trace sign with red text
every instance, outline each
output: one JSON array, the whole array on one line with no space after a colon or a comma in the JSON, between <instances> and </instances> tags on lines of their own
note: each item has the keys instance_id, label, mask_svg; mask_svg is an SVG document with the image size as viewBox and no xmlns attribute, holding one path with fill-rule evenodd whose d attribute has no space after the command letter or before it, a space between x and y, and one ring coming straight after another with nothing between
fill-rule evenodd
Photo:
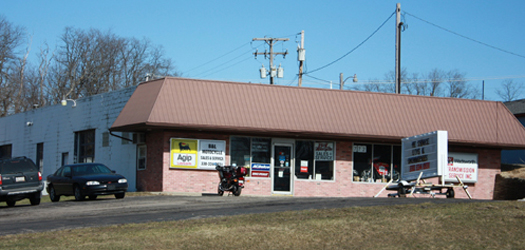
<instances>
[{"instance_id":1,"label":"sign with red text","mask_svg":"<svg viewBox=\"0 0 525 250\"><path fill-rule=\"evenodd\" d=\"M226 141L222 140L193 139L171 138L170 141L170 168L196 169L205 170L215 170L216 165L225 166L226 158L225 152L226 148Z\"/></svg>"},{"instance_id":2,"label":"sign with red text","mask_svg":"<svg viewBox=\"0 0 525 250\"><path fill-rule=\"evenodd\" d=\"M270 164L262 163L252 163L251 166L251 177L255 177L266 178L270 177Z\"/></svg>"},{"instance_id":3,"label":"sign with red text","mask_svg":"<svg viewBox=\"0 0 525 250\"><path fill-rule=\"evenodd\" d=\"M445 181L450 182L458 182L456 176L460 178L462 182L467 183L476 183L478 176L478 155L473 153L456 153L452 152L448 154L448 163L445 169Z\"/></svg>"}]
</instances>

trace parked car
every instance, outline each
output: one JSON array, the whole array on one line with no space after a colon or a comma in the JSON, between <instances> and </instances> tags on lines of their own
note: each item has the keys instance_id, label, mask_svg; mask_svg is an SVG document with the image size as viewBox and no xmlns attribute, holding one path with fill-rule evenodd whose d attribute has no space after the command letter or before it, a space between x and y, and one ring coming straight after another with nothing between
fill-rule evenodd
<instances>
[{"instance_id":1,"label":"parked car","mask_svg":"<svg viewBox=\"0 0 525 250\"><path fill-rule=\"evenodd\" d=\"M17 201L27 198L30 200L31 205L39 205L41 200L41 192L44 187L41 173L38 168L31 159L24 157L18 157L16 158L0 159L0 201L5 201L9 207L13 207Z\"/></svg>"},{"instance_id":2,"label":"parked car","mask_svg":"<svg viewBox=\"0 0 525 250\"><path fill-rule=\"evenodd\" d=\"M76 201L84 200L87 195L92 200L96 199L98 195L113 195L118 199L124 198L128 187L127 179L124 176L117 174L106 166L99 163L81 163L62 166L53 174L48 176L46 181L47 185L46 189L52 202L58 202L61 196L74 196Z\"/></svg>"}]
</instances>

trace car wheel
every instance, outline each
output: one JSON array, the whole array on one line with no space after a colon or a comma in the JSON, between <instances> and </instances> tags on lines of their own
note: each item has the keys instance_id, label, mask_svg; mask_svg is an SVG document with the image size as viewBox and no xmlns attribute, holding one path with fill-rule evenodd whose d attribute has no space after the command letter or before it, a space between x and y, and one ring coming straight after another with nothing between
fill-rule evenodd
<instances>
[{"instance_id":1,"label":"car wheel","mask_svg":"<svg viewBox=\"0 0 525 250\"><path fill-rule=\"evenodd\" d=\"M121 199L125 197L125 193L117 193L119 194L115 194L115 198L117 199Z\"/></svg>"},{"instance_id":2,"label":"car wheel","mask_svg":"<svg viewBox=\"0 0 525 250\"><path fill-rule=\"evenodd\" d=\"M89 195L89 199L92 200L96 200L97 199L97 195Z\"/></svg>"},{"instance_id":3,"label":"car wheel","mask_svg":"<svg viewBox=\"0 0 525 250\"><path fill-rule=\"evenodd\" d=\"M78 185L76 185L74 189L74 193L75 199L76 201L80 201L84 200L85 196L84 197L81 193L81 191Z\"/></svg>"},{"instance_id":4,"label":"car wheel","mask_svg":"<svg viewBox=\"0 0 525 250\"><path fill-rule=\"evenodd\" d=\"M7 200L6 202L8 207L14 207L16 203L16 201L12 200Z\"/></svg>"},{"instance_id":5,"label":"car wheel","mask_svg":"<svg viewBox=\"0 0 525 250\"><path fill-rule=\"evenodd\" d=\"M55 190L53 186L51 186L49 192L49 197L52 202L58 202L60 198L60 195L57 195Z\"/></svg>"},{"instance_id":6,"label":"car wheel","mask_svg":"<svg viewBox=\"0 0 525 250\"><path fill-rule=\"evenodd\" d=\"M38 192L36 193L32 195L34 196L30 197L30 204L34 206L35 205L39 205L41 200L41 192Z\"/></svg>"}]
</instances>

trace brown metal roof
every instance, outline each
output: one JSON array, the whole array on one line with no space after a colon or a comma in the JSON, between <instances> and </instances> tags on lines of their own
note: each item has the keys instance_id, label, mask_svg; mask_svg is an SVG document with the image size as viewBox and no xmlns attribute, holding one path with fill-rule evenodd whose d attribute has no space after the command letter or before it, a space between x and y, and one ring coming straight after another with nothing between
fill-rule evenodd
<instances>
[{"instance_id":1,"label":"brown metal roof","mask_svg":"<svg viewBox=\"0 0 525 250\"><path fill-rule=\"evenodd\" d=\"M507 148L525 148L525 129L501 102L379 93L308 88L176 78L169 77L140 84L112 126L111 131L142 131L148 129L186 129L206 131L219 131L248 134L288 135L356 139L368 139L397 141L402 138L438 130L447 130L450 143Z\"/></svg>"}]
</instances>

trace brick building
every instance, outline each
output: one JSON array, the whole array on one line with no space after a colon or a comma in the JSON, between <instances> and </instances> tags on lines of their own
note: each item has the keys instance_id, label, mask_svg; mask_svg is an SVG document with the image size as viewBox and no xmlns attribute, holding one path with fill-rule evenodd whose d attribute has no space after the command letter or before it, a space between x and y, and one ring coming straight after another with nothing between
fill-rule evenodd
<instances>
[{"instance_id":1,"label":"brick building","mask_svg":"<svg viewBox=\"0 0 525 250\"><path fill-rule=\"evenodd\" d=\"M137 166L136 179L136 190L184 193L216 193L218 180L215 164L236 165L250 168L243 194L260 195L371 197L383 188L387 181L399 178L401 161L401 139L438 130L448 131L448 143L449 165L466 165L474 170L466 178L471 195L477 199L493 199L495 177L500 171L502 149L525 149L525 129L501 102L320 89L175 78L163 78L140 84L122 110L109 130L113 132L134 133L138 139L137 147L143 155ZM456 197L465 198L465 194L458 191Z\"/></svg>"}]
</instances>

